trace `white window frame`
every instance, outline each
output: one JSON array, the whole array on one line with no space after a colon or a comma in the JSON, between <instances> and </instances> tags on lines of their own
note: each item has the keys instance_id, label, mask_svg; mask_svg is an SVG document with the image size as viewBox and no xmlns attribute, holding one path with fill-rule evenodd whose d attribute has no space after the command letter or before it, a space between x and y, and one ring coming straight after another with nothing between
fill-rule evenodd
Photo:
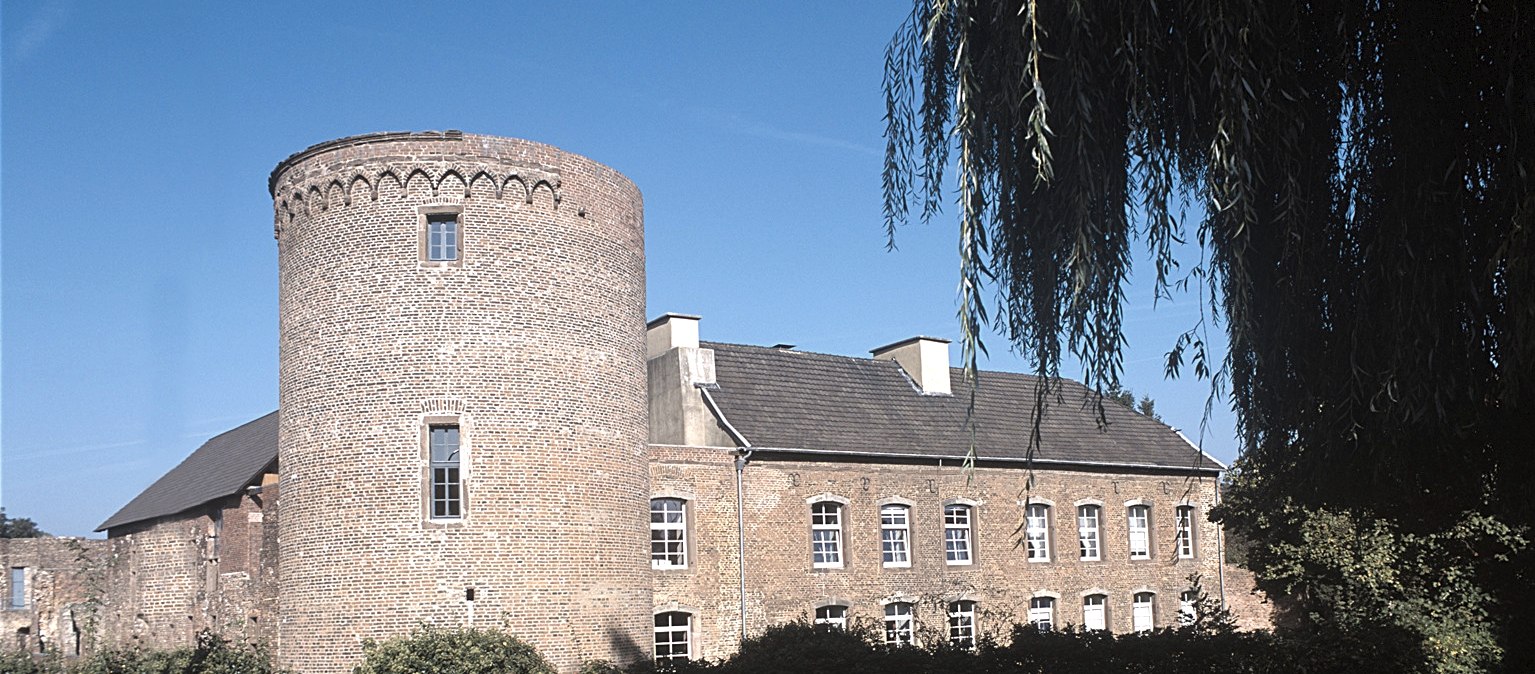
<instances>
[{"instance_id":1,"label":"white window frame","mask_svg":"<svg viewBox=\"0 0 1535 674\"><path fill-rule=\"evenodd\" d=\"M1179 609L1179 621L1180 625L1189 625L1194 623L1197 618L1197 610L1196 606L1198 599L1197 594L1192 590L1185 590L1180 594Z\"/></svg>"},{"instance_id":2,"label":"white window frame","mask_svg":"<svg viewBox=\"0 0 1535 674\"><path fill-rule=\"evenodd\" d=\"M1091 594L1083 597L1083 623L1084 629L1101 631L1107 629L1107 596L1102 594Z\"/></svg>"},{"instance_id":3,"label":"white window frame","mask_svg":"<svg viewBox=\"0 0 1535 674\"><path fill-rule=\"evenodd\" d=\"M911 566L910 551L910 507L899 503L883 504L880 509L881 525L881 551L883 568L905 568Z\"/></svg>"},{"instance_id":4,"label":"white window frame","mask_svg":"<svg viewBox=\"0 0 1535 674\"><path fill-rule=\"evenodd\" d=\"M816 608L814 625L825 625L833 629L846 631L849 606L838 604L829 604Z\"/></svg>"},{"instance_id":5,"label":"white window frame","mask_svg":"<svg viewBox=\"0 0 1535 674\"><path fill-rule=\"evenodd\" d=\"M656 661L675 659L692 660L692 614L682 611L669 611L654 614L654 643L653 654ZM662 655L663 643L667 651L666 655ZM680 643L680 652L677 648Z\"/></svg>"},{"instance_id":6,"label":"white window frame","mask_svg":"<svg viewBox=\"0 0 1535 674\"><path fill-rule=\"evenodd\" d=\"M1027 562L1050 562L1049 528L1051 509L1049 505L1041 503L1031 503L1026 507L1025 534Z\"/></svg>"},{"instance_id":7,"label":"white window frame","mask_svg":"<svg viewBox=\"0 0 1535 674\"><path fill-rule=\"evenodd\" d=\"M460 239L460 212L439 211L426 214L427 262L454 262L459 259Z\"/></svg>"},{"instance_id":8,"label":"white window frame","mask_svg":"<svg viewBox=\"0 0 1535 674\"><path fill-rule=\"evenodd\" d=\"M1150 540L1150 512L1151 508L1148 504L1136 503L1127 506L1128 543L1129 547L1129 558L1133 560L1151 559Z\"/></svg>"},{"instance_id":9,"label":"white window frame","mask_svg":"<svg viewBox=\"0 0 1535 674\"><path fill-rule=\"evenodd\" d=\"M651 499L651 567L658 570L685 569L688 564L687 521L688 500L676 497L657 497Z\"/></svg>"},{"instance_id":10,"label":"white window frame","mask_svg":"<svg viewBox=\"0 0 1535 674\"><path fill-rule=\"evenodd\" d=\"M1132 629L1136 632L1149 632L1155 628L1155 593L1147 591L1134 593L1132 604Z\"/></svg>"},{"instance_id":11,"label":"white window frame","mask_svg":"<svg viewBox=\"0 0 1535 674\"><path fill-rule=\"evenodd\" d=\"M1191 559L1195 557L1194 538L1194 512L1195 508L1191 505L1182 505L1175 508L1176 528L1175 541L1178 559Z\"/></svg>"},{"instance_id":12,"label":"white window frame","mask_svg":"<svg viewBox=\"0 0 1535 674\"><path fill-rule=\"evenodd\" d=\"M947 610L950 643L958 647L968 649L973 649L977 646L976 602L971 600L959 600L948 603Z\"/></svg>"},{"instance_id":13,"label":"white window frame","mask_svg":"<svg viewBox=\"0 0 1535 674\"><path fill-rule=\"evenodd\" d=\"M884 623L885 631L884 644L888 646L915 646L914 614L914 604L910 602L896 601L884 604Z\"/></svg>"},{"instance_id":14,"label":"white window frame","mask_svg":"<svg viewBox=\"0 0 1535 674\"><path fill-rule=\"evenodd\" d=\"M811 530L812 564L813 568L843 568L844 564L842 549L842 520L845 504L828 499L811 502Z\"/></svg>"},{"instance_id":15,"label":"white window frame","mask_svg":"<svg viewBox=\"0 0 1535 674\"><path fill-rule=\"evenodd\" d=\"M1027 622L1032 626L1040 631L1053 631L1055 624L1055 614L1056 598L1048 596L1037 596L1030 599L1029 607L1027 615Z\"/></svg>"},{"instance_id":16,"label":"white window frame","mask_svg":"<svg viewBox=\"0 0 1535 674\"><path fill-rule=\"evenodd\" d=\"M1101 533L1102 509L1100 505L1093 504L1078 505L1077 512L1077 523L1079 543L1079 556L1082 561L1100 561L1102 557L1102 540Z\"/></svg>"},{"instance_id":17,"label":"white window frame","mask_svg":"<svg viewBox=\"0 0 1535 674\"><path fill-rule=\"evenodd\" d=\"M967 504L956 503L944 505L944 531L945 559L947 564L957 566L974 564L973 529L973 507Z\"/></svg>"}]
</instances>

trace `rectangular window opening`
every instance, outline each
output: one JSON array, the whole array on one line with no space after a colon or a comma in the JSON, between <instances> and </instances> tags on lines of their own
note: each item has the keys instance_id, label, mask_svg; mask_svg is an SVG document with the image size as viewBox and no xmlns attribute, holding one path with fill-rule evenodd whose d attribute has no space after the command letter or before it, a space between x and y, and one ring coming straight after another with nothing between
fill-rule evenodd
<instances>
[{"instance_id":1,"label":"rectangular window opening","mask_svg":"<svg viewBox=\"0 0 1535 674\"><path fill-rule=\"evenodd\" d=\"M945 506L944 514L945 518L945 551L947 564L954 565L968 565L972 563L971 528L971 510L968 506L960 505Z\"/></svg>"},{"instance_id":2,"label":"rectangular window opening","mask_svg":"<svg viewBox=\"0 0 1535 674\"><path fill-rule=\"evenodd\" d=\"M686 518L686 500L675 498L659 498L651 500L651 553L652 569L672 569L687 568Z\"/></svg>"},{"instance_id":3,"label":"rectangular window opening","mask_svg":"<svg viewBox=\"0 0 1535 674\"><path fill-rule=\"evenodd\" d=\"M460 428L456 425L429 425L431 519L459 519L463 517L462 458L460 447Z\"/></svg>"},{"instance_id":4,"label":"rectangular window opening","mask_svg":"<svg viewBox=\"0 0 1535 674\"><path fill-rule=\"evenodd\" d=\"M454 261L459 259L459 221L457 213L430 213L426 215L427 225L427 261Z\"/></svg>"},{"instance_id":5,"label":"rectangular window opening","mask_svg":"<svg viewBox=\"0 0 1535 674\"><path fill-rule=\"evenodd\" d=\"M814 503L811 509L812 525L812 558L814 568L841 568L843 564L841 553L841 503L827 501Z\"/></svg>"}]
</instances>

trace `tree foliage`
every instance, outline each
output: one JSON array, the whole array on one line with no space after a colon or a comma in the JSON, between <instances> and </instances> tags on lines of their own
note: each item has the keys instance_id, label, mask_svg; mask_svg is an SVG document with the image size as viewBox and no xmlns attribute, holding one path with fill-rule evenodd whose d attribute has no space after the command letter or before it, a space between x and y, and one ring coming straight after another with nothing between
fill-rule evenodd
<instances>
[{"instance_id":1,"label":"tree foliage","mask_svg":"<svg viewBox=\"0 0 1535 674\"><path fill-rule=\"evenodd\" d=\"M1535 8L1517 0L1411 3L1398 0L1233 0L937 0L919 1L887 51L886 216L891 234L910 217L932 218L947 199L946 170L953 170L961 243L961 319L966 367L973 371L985 329L997 327L1046 379L1058 377L1063 353L1083 362L1087 383L1101 391L1117 386L1121 362L1123 288L1137 241L1150 249L1159 297L1184 288L1202 297L1202 318L1169 349L1166 371L1174 376L1189 368L1231 398L1243 444L1250 512L1225 511L1231 525L1293 542L1296 530L1260 526L1261 510L1284 501L1305 514L1283 520L1288 528L1342 516L1351 526L1417 541L1477 521L1516 538L1535 523L1535 504L1522 483L1535 469L1526 431L1535 410ZM1463 566L1491 616L1485 622L1504 646L1521 647L1510 626L1535 621L1531 557L1518 542L1502 556L1480 554L1479 544L1442 542L1390 560L1400 570L1419 562ZM1193 242L1199 264L1180 268L1178 246ZM1210 353L1210 330L1226 330L1227 353ZM1043 388L1034 404L1036 425L1053 393ZM1431 575L1405 573L1403 583L1432 582Z\"/></svg>"},{"instance_id":2,"label":"tree foliage","mask_svg":"<svg viewBox=\"0 0 1535 674\"><path fill-rule=\"evenodd\" d=\"M0 508L0 538L31 538L49 536L35 522L28 518L12 518L6 515L3 508Z\"/></svg>"}]
</instances>

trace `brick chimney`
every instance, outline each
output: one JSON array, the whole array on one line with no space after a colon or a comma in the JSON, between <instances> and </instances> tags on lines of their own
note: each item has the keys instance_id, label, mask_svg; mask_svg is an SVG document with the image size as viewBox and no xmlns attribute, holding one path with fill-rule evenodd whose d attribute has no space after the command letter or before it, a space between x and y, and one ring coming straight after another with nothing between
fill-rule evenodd
<instances>
[{"instance_id":1,"label":"brick chimney","mask_svg":"<svg viewBox=\"0 0 1535 674\"><path fill-rule=\"evenodd\" d=\"M923 336L917 336L871 350L875 360L894 360L907 374L923 394L948 395L952 393L950 380L949 351L950 340Z\"/></svg>"}]
</instances>

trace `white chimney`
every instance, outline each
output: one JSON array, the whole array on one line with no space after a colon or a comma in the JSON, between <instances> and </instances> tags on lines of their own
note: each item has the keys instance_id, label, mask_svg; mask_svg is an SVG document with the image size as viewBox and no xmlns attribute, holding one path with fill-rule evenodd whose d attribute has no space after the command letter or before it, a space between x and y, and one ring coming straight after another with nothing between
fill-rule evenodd
<instances>
[{"instance_id":1,"label":"white chimney","mask_svg":"<svg viewBox=\"0 0 1535 674\"><path fill-rule=\"evenodd\" d=\"M697 349L699 345L699 326L700 316L671 313L667 313L647 323L647 359L652 359L675 348L688 348Z\"/></svg>"},{"instance_id":2,"label":"white chimney","mask_svg":"<svg viewBox=\"0 0 1535 674\"><path fill-rule=\"evenodd\" d=\"M923 336L918 336L871 350L875 360L895 360L924 394L951 394L949 355L950 340Z\"/></svg>"}]
</instances>

